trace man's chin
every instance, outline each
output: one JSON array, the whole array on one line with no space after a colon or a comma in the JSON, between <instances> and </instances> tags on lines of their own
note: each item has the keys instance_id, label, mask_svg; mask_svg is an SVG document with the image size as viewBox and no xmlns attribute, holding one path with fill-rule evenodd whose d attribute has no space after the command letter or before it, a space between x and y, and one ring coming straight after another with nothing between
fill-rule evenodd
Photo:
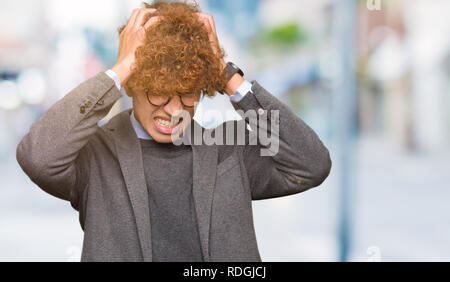
<instances>
[{"instance_id":1,"label":"man's chin","mask_svg":"<svg viewBox=\"0 0 450 282\"><path fill-rule=\"evenodd\" d=\"M152 133L150 136L157 142L160 143L172 143L176 140L180 138L181 135L182 137L183 131L184 130L179 130L175 132L174 132L171 134L164 134L157 131Z\"/></svg>"}]
</instances>

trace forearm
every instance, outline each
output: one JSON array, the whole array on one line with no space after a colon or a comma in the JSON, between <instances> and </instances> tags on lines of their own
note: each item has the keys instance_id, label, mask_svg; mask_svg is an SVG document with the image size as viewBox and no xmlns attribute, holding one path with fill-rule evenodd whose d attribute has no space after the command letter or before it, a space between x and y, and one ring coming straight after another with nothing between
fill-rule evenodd
<instances>
[{"instance_id":1,"label":"forearm","mask_svg":"<svg viewBox=\"0 0 450 282\"><path fill-rule=\"evenodd\" d=\"M128 81L131 75L131 69L130 64L132 64L128 62L124 62L122 63L118 63L114 65L111 69L117 76L119 79L121 83L121 86L125 86Z\"/></svg>"},{"instance_id":2,"label":"forearm","mask_svg":"<svg viewBox=\"0 0 450 282\"><path fill-rule=\"evenodd\" d=\"M252 89L252 93L248 93L239 103L232 103L236 110L242 110L244 113L250 110L256 112L256 115L263 118L267 117L267 125L261 128L261 123L254 124L250 124L253 130L260 134L260 128L268 131L267 135L273 143L278 142L279 147L270 144L271 150L265 150L271 152L273 163L276 167L283 175L288 185L287 190L282 193L290 194L308 189L315 186L320 185L330 172L331 164L329 153L327 149L314 131L302 120L296 115L283 103L254 81ZM277 111L278 117L276 115L272 116L272 111ZM262 149L269 147L269 146L261 146Z\"/></svg>"},{"instance_id":3,"label":"forearm","mask_svg":"<svg viewBox=\"0 0 450 282\"><path fill-rule=\"evenodd\" d=\"M114 81L104 73L99 74L81 84L56 103L39 118L31 127L30 131L23 139L17 147L17 159L22 168L30 177L34 181L50 187L52 181L58 179L61 175L65 175L67 183L74 182L70 178L74 169L72 165L77 157L78 153L87 143L89 139L98 129L97 123L106 116L114 104L123 94L114 86ZM68 191L47 191L58 197L67 199ZM52 179L48 179L51 175Z\"/></svg>"}]
</instances>

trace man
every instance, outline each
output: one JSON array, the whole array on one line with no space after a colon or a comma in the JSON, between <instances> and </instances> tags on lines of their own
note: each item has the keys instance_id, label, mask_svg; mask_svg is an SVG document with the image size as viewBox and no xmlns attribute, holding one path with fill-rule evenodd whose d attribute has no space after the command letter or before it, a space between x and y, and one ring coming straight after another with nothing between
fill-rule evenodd
<instances>
[{"instance_id":1,"label":"man","mask_svg":"<svg viewBox=\"0 0 450 282\"><path fill-rule=\"evenodd\" d=\"M252 200L268 199L296 194L320 185L329 174L331 167L329 152L312 129L276 98L255 81L251 83L245 80L242 72L234 64L226 64L219 46L213 16L203 14L194 6L182 3L165 3L159 1L142 9L135 9L126 26L120 29L120 45L117 63L109 70L85 81L50 108L31 128L17 148L17 161L33 182L49 194L68 201L79 213L80 223L84 231L82 261L261 261L253 225ZM269 120L266 126L249 122L250 129L245 130L245 136L263 129L279 138L279 147L275 154L263 156L263 142L225 145L192 142L200 127L201 137L235 134L225 129L229 125L246 125L246 116L239 122L232 121L215 129L203 129L195 120L178 117L180 112L188 113L191 118L195 111L193 105L200 100L200 93L211 95L216 89L229 96L235 109L245 112L255 111L261 120L267 112L279 112L278 118ZM123 85L133 100L133 108L122 112L101 127L96 124L108 114L114 103L123 95L119 90ZM180 145L174 145L179 139L185 141Z\"/></svg>"}]
</instances>

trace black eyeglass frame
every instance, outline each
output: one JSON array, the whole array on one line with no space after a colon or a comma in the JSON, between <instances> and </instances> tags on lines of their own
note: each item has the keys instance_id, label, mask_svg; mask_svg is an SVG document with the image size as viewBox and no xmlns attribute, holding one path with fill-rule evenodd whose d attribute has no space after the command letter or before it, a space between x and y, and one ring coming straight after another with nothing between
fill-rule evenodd
<instances>
[{"instance_id":1,"label":"black eyeglass frame","mask_svg":"<svg viewBox=\"0 0 450 282\"><path fill-rule=\"evenodd\" d=\"M173 97L168 99L167 102L160 105L156 105L151 102L149 96L150 98L150 94L148 92L147 95L147 101L152 105L155 107L163 107L170 103L170 102ZM182 94L178 94L176 95L180 97L181 104L186 108L194 108L195 106L195 101L193 106L188 106L183 103L183 101ZM196 102L200 102L200 101L202 97L203 91L202 91L200 95L200 97L198 101Z\"/></svg>"}]
</instances>

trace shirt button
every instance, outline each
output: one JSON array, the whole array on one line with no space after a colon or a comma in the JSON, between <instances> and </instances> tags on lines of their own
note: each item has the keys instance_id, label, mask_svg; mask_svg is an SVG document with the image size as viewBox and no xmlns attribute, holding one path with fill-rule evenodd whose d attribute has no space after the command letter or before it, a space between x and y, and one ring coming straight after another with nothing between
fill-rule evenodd
<instances>
[{"instance_id":1,"label":"shirt button","mask_svg":"<svg viewBox=\"0 0 450 282\"><path fill-rule=\"evenodd\" d=\"M261 107L259 110L258 108L258 113L259 115L263 115L265 112Z\"/></svg>"},{"instance_id":2,"label":"shirt button","mask_svg":"<svg viewBox=\"0 0 450 282\"><path fill-rule=\"evenodd\" d=\"M81 106L80 109L80 113L83 114L86 112L85 106Z\"/></svg>"},{"instance_id":3,"label":"shirt button","mask_svg":"<svg viewBox=\"0 0 450 282\"><path fill-rule=\"evenodd\" d=\"M104 100L100 100L97 104L99 105L103 105L104 104Z\"/></svg>"}]
</instances>

